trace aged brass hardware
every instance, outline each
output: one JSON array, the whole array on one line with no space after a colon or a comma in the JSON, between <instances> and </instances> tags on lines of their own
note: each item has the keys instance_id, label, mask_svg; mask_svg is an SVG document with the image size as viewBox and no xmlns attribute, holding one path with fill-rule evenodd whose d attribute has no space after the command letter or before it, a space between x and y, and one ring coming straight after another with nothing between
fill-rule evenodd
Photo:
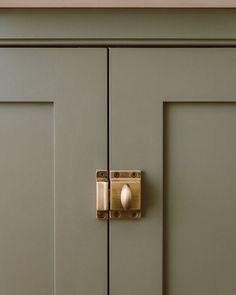
<instances>
[{"instance_id":1,"label":"aged brass hardware","mask_svg":"<svg viewBox=\"0 0 236 295\"><path fill-rule=\"evenodd\" d=\"M97 219L103 219L101 220L112 219L141 219L141 170L117 170L115 171L111 170L108 177L108 171L97 171Z\"/></svg>"},{"instance_id":2,"label":"aged brass hardware","mask_svg":"<svg viewBox=\"0 0 236 295\"><path fill-rule=\"evenodd\" d=\"M109 202L108 183L108 172L106 171L97 171L96 174L96 180L97 178L96 185L96 215L97 219L107 220L109 216Z\"/></svg>"},{"instance_id":3,"label":"aged brass hardware","mask_svg":"<svg viewBox=\"0 0 236 295\"><path fill-rule=\"evenodd\" d=\"M118 170L116 171L110 171L110 210L109 215L110 219L137 219L141 218L141 170Z\"/></svg>"}]
</instances>

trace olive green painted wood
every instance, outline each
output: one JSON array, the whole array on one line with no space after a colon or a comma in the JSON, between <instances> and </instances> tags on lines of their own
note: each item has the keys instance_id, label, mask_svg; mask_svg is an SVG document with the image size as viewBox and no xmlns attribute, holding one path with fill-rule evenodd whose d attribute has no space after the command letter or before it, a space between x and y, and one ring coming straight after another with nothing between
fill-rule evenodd
<instances>
[{"instance_id":1,"label":"olive green painted wood","mask_svg":"<svg viewBox=\"0 0 236 295\"><path fill-rule=\"evenodd\" d=\"M235 246L236 238L234 229L236 225L235 214L235 162L234 155L236 139L234 135L236 110L235 101L236 48L140 48L111 49L110 71L111 75L111 169L143 169L143 192L142 196L143 218L139 221L113 221L111 225L111 295L145 295L159 294L172 295L195 294L213 295L225 293L233 295L236 291L236 287L234 282L236 265ZM162 260L163 254L163 213L165 218L164 235L166 239L164 246L165 253L164 265L165 275L163 280ZM170 103L166 110L167 118L163 125L164 103ZM163 211L163 180L165 180L164 195L167 205ZM210 285L206 288L208 276ZM166 173L163 179L163 167ZM167 139L164 145L163 137ZM207 116L209 110L209 121Z\"/></svg>"},{"instance_id":2,"label":"olive green painted wood","mask_svg":"<svg viewBox=\"0 0 236 295\"><path fill-rule=\"evenodd\" d=\"M166 179L166 204L165 208L166 218L166 236L167 258L166 265L167 269L166 294L177 295L197 294L209 295L234 294L236 290L236 235L235 231L236 219L236 185L236 175L235 171L236 163L235 153L236 149L236 135L235 131L236 121L236 103L171 103L166 105L165 112L165 147L166 155L165 159Z\"/></svg>"},{"instance_id":3,"label":"olive green painted wood","mask_svg":"<svg viewBox=\"0 0 236 295\"><path fill-rule=\"evenodd\" d=\"M229 9L161 9L90 9L27 9L0 9L0 39L12 39L25 39L29 38L33 39L48 38L67 39L74 38L87 40L92 39L95 41L99 39L124 39L128 42L129 38L134 40L141 39L197 39L201 38L212 39L221 39L236 38L236 9Z\"/></svg>"},{"instance_id":4,"label":"olive green painted wood","mask_svg":"<svg viewBox=\"0 0 236 295\"><path fill-rule=\"evenodd\" d=\"M8 295L33 295L95 294L106 295L107 241L106 224L95 220L95 172L97 168L105 169L107 156L106 145L106 51L102 49L72 49L14 48L12 49L0 49L0 125L1 197L1 214L0 234L1 238L0 257L0 293Z\"/></svg>"},{"instance_id":5,"label":"olive green painted wood","mask_svg":"<svg viewBox=\"0 0 236 295\"><path fill-rule=\"evenodd\" d=\"M31 291L35 294L53 294L53 203L54 198L53 189L53 103L14 103L0 102L0 166L0 238L1 242L0 251L0 294L30 294Z\"/></svg>"}]
</instances>

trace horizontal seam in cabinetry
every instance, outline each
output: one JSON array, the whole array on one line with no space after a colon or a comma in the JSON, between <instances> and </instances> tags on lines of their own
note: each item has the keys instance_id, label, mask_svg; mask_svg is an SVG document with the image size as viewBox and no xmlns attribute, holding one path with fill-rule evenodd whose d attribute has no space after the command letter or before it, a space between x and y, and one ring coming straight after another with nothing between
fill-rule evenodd
<instances>
[{"instance_id":1,"label":"horizontal seam in cabinetry","mask_svg":"<svg viewBox=\"0 0 236 295\"><path fill-rule=\"evenodd\" d=\"M74 48L81 47L99 47L103 48L112 47L129 47L133 48L146 47L178 47L182 48L187 47L236 47L236 39L131 39L68 39L30 39L32 38L24 39L0 38L0 47L64 47Z\"/></svg>"}]
</instances>

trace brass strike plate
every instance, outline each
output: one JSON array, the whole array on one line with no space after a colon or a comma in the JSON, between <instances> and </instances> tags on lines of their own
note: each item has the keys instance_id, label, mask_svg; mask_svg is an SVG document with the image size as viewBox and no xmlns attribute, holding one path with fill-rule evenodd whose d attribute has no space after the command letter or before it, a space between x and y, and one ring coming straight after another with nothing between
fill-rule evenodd
<instances>
[{"instance_id":1,"label":"brass strike plate","mask_svg":"<svg viewBox=\"0 0 236 295\"><path fill-rule=\"evenodd\" d=\"M104 170L100 171L97 171L96 174L96 215L97 219L106 220L109 218L109 200L108 181L108 172Z\"/></svg>"},{"instance_id":2,"label":"brass strike plate","mask_svg":"<svg viewBox=\"0 0 236 295\"><path fill-rule=\"evenodd\" d=\"M116 170L114 171L110 171L110 204L109 219L141 219L141 170Z\"/></svg>"},{"instance_id":3,"label":"brass strike plate","mask_svg":"<svg viewBox=\"0 0 236 295\"><path fill-rule=\"evenodd\" d=\"M108 171L104 170L100 170L96 172L96 209L97 213L96 215L97 219L102 220L113 219L127 219L132 220L141 218L141 170L111 170L108 176Z\"/></svg>"}]
</instances>

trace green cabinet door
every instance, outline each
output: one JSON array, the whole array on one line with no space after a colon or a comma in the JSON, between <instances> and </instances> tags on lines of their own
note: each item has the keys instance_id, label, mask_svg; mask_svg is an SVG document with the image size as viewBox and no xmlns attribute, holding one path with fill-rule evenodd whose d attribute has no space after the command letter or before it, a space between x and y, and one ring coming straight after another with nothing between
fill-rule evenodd
<instances>
[{"instance_id":1,"label":"green cabinet door","mask_svg":"<svg viewBox=\"0 0 236 295\"><path fill-rule=\"evenodd\" d=\"M107 169L106 100L106 49L50 48L0 48L0 54L0 294L9 295L66 295L88 294L105 295L107 288L107 250L106 233L107 227L105 223L98 223L95 218L95 172L96 168Z\"/></svg>"},{"instance_id":2,"label":"green cabinet door","mask_svg":"<svg viewBox=\"0 0 236 295\"><path fill-rule=\"evenodd\" d=\"M110 268L111 280L111 295L190 295L218 295L227 294L232 295L236 293L236 120L236 48L112 48L110 54L110 105L111 169L143 169L142 199L143 217L140 221L112 221L110 226L111 234Z\"/></svg>"},{"instance_id":3,"label":"green cabinet door","mask_svg":"<svg viewBox=\"0 0 236 295\"><path fill-rule=\"evenodd\" d=\"M232 48L111 48L108 53L107 48L0 48L0 221L0 293L6 295L75 295L79 294L114 295L210 295L235 294L236 260L235 210L236 206L236 156L236 95L236 50ZM113 169L139 169L143 170L142 195L142 219L137 221L109 221L109 233L106 222L95 220L95 170L108 168ZM108 144L107 130L110 131Z\"/></svg>"}]
</instances>

